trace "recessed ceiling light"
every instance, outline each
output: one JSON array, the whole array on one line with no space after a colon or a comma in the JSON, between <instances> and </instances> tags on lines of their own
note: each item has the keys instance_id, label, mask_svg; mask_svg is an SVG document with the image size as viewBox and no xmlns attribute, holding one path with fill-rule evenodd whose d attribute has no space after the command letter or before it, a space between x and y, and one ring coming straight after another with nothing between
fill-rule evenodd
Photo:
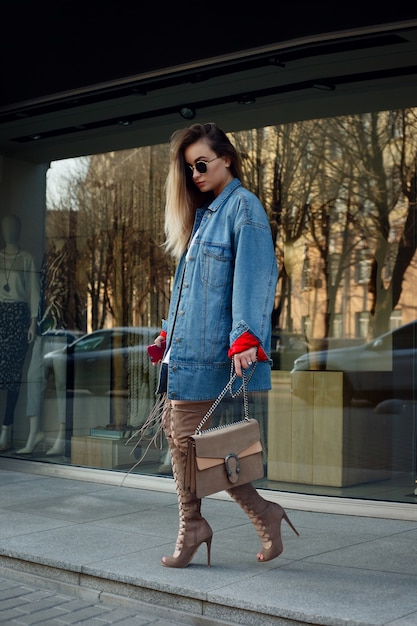
<instances>
[{"instance_id":1,"label":"recessed ceiling light","mask_svg":"<svg viewBox=\"0 0 417 626\"><path fill-rule=\"evenodd\" d=\"M328 91L332 91L336 89L335 85L331 83L324 81L318 81L314 83L313 82L312 87L318 90Z\"/></svg>"},{"instance_id":2,"label":"recessed ceiling light","mask_svg":"<svg viewBox=\"0 0 417 626\"><path fill-rule=\"evenodd\" d=\"M185 119L189 120L193 119L196 115L196 113L195 109L189 106L184 106L180 108L180 115Z\"/></svg>"},{"instance_id":3,"label":"recessed ceiling light","mask_svg":"<svg viewBox=\"0 0 417 626\"><path fill-rule=\"evenodd\" d=\"M244 105L248 105L253 104L256 102L256 98L252 95L248 94L244 94L240 96L239 96L237 100L238 103Z\"/></svg>"}]
</instances>

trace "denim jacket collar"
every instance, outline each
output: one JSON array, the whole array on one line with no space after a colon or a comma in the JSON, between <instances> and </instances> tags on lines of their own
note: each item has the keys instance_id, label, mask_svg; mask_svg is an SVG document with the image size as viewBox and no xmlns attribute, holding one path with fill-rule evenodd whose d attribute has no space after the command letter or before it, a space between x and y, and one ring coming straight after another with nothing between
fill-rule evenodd
<instances>
[{"instance_id":1,"label":"denim jacket collar","mask_svg":"<svg viewBox=\"0 0 417 626\"><path fill-rule=\"evenodd\" d=\"M237 187L241 186L240 179L235 178L231 181L230 181L218 196L209 204L208 209L213 212L217 211L223 203L224 203Z\"/></svg>"}]
</instances>

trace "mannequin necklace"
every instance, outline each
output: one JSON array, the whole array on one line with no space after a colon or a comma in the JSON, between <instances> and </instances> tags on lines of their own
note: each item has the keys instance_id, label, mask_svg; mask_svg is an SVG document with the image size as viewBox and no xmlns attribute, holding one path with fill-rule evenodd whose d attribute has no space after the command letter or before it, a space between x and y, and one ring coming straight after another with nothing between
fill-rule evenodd
<instances>
[{"instance_id":1,"label":"mannequin necklace","mask_svg":"<svg viewBox=\"0 0 417 626\"><path fill-rule=\"evenodd\" d=\"M9 268L7 268L6 263L6 254L4 250L3 253L4 270L6 278L6 282L3 286L3 290L7 292L8 293L10 292L10 288L9 281L10 275L17 257L20 251L20 247L16 253Z\"/></svg>"}]
</instances>

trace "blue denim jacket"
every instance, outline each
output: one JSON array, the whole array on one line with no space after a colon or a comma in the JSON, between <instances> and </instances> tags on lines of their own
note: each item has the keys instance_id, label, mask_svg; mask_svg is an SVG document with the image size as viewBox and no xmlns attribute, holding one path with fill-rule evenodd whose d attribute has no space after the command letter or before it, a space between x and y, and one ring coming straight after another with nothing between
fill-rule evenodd
<instances>
[{"instance_id":1,"label":"blue denim jacket","mask_svg":"<svg viewBox=\"0 0 417 626\"><path fill-rule=\"evenodd\" d=\"M215 399L226 385L230 374L229 348L238 337L247 331L257 338L266 354L270 356L271 330L271 318L278 272L270 226L264 209L257 197L242 186L236 177L210 204L197 210L193 233L195 236L187 251L180 260L175 275L168 319L163 321L163 328L167 333L167 349L170 349L168 372L167 394L170 399L195 401ZM248 386L249 391L261 391L271 389L271 360L258 363Z\"/></svg>"}]
</instances>

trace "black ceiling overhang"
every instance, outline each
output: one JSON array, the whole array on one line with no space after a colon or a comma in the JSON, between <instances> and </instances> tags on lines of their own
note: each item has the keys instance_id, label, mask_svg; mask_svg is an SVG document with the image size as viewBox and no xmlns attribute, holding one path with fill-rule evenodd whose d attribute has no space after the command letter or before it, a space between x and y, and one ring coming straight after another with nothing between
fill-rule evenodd
<instances>
[{"instance_id":1,"label":"black ceiling overhang","mask_svg":"<svg viewBox=\"0 0 417 626\"><path fill-rule=\"evenodd\" d=\"M133 78L127 78L120 84L103 87L91 86L74 94L47 98L37 103L21 103L17 106L0 108L0 123L37 116L78 107L99 102L103 100L113 100L135 94L145 95L153 91L170 87L183 83L195 84L224 76L261 68L267 65L274 65L278 67L284 67L289 63L303 59L349 52L399 44L406 41L403 37L395 33L375 33L377 34L356 36L321 42L314 42L298 45L289 44L287 48L272 50L259 54L253 54L248 57L203 65L196 69L168 72L163 76L137 79Z\"/></svg>"},{"instance_id":2,"label":"black ceiling overhang","mask_svg":"<svg viewBox=\"0 0 417 626\"><path fill-rule=\"evenodd\" d=\"M378 10L376 18L363 11L338 18L311 7L307 11L299 2L290 10L280 8L279 28L271 15L257 13L244 20L240 14L228 22L222 10L222 22L200 19L197 29L184 22L161 25L157 17L149 24L142 20L133 26L138 36L135 40L129 36L131 24L118 29L116 18L108 31L115 36L107 40L101 28L90 29L88 48L79 33L71 32L72 47L66 47L70 24L65 23L62 41L42 38L34 26L32 36L38 38L38 47L25 38L26 57L21 61L14 46L13 63L0 64L0 79L7 88L0 91L0 151L12 157L41 161L124 148L165 140L178 124L180 108L187 106L204 115L214 117L227 128L241 125L280 123L315 116L373 110L384 102L391 107L414 106L417 101L414 61L417 57L417 12L413 2L413 10ZM253 107L236 104L256 101ZM317 88L330 90L327 94L317 92ZM91 8L88 2L83 5L87 13ZM103 23L103 14L98 12L98 21ZM4 43L7 37L0 40L0 50ZM59 30L47 29L55 35Z\"/></svg>"},{"instance_id":3,"label":"black ceiling overhang","mask_svg":"<svg viewBox=\"0 0 417 626\"><path fill-rule=\"evenodd\" d=\"M209 7L178 7L176 3L163 4L114 2L87 0L62 3L44 1L40 4L27 0L23 0L19 3L8 3L0 45L1 62L0 69L0 110L15 108L24 102L54 99L57 94L88 89L92 86L185 65L197 63L202 59L229 57L246 51L260 49L280 43L318 37L325 33L349 32L378 25L406 22L417 18L415 0L375 6L375 1L350 2L348 10L337 11L330 5L307 2L294 2L276 6L272 3L265 3L248 11L212 1Z\"/></svg>"},{"instance_id":4,"label":"black ceiling overhang","mask_svg":"<svg viewBox=\"0 0 417 626\"><path fill-rule=\"evenodd\" d=\"M248 10L214 2L205 7L179 6L175 2L162 4L101 1L97 3L93 0L35 3L31 0L22 0L18 3L7 3L0 48L2 62L0 66L0 110L7 106L14 107L20 103L43 98L52 98L59 93L84 89L90 86L196 62L202 59L231 55L284 42L320 37L326 33L349 32L364 28L415 20L417 16L415 1L404 0L400 3L385 3L376 7L374 1L350 2L346 10L337 11L330 5L307 2L293 2L278 6L271 3L263 3Z\"/></svg>"},{"instance_id":5,"label":"black ceiling overhang","mask_svg":"<svg viewBox=\"0 0 417 626\"><path fill-rule=\"evenodd\" d=\"M221 105L236 103L243 104L255 102L261 99L286 93L312 89L335 90L339 86L356 83L376 81L391 78L413 76L417 75L417 64L412 66L346 75L314 78L296 83L274 86L249 92L230 95L199 101L187 102L182 105L198 111ZM181 106L176 105L168 107L139 112L134 114L98 120L81 125L64 127L14 138L10 140L18 143L25 143L58 137L90 130L95 130L115 125L130 126L136 122L168 115L175 113L180 113Z\"/></svg>"}]
</instances>

